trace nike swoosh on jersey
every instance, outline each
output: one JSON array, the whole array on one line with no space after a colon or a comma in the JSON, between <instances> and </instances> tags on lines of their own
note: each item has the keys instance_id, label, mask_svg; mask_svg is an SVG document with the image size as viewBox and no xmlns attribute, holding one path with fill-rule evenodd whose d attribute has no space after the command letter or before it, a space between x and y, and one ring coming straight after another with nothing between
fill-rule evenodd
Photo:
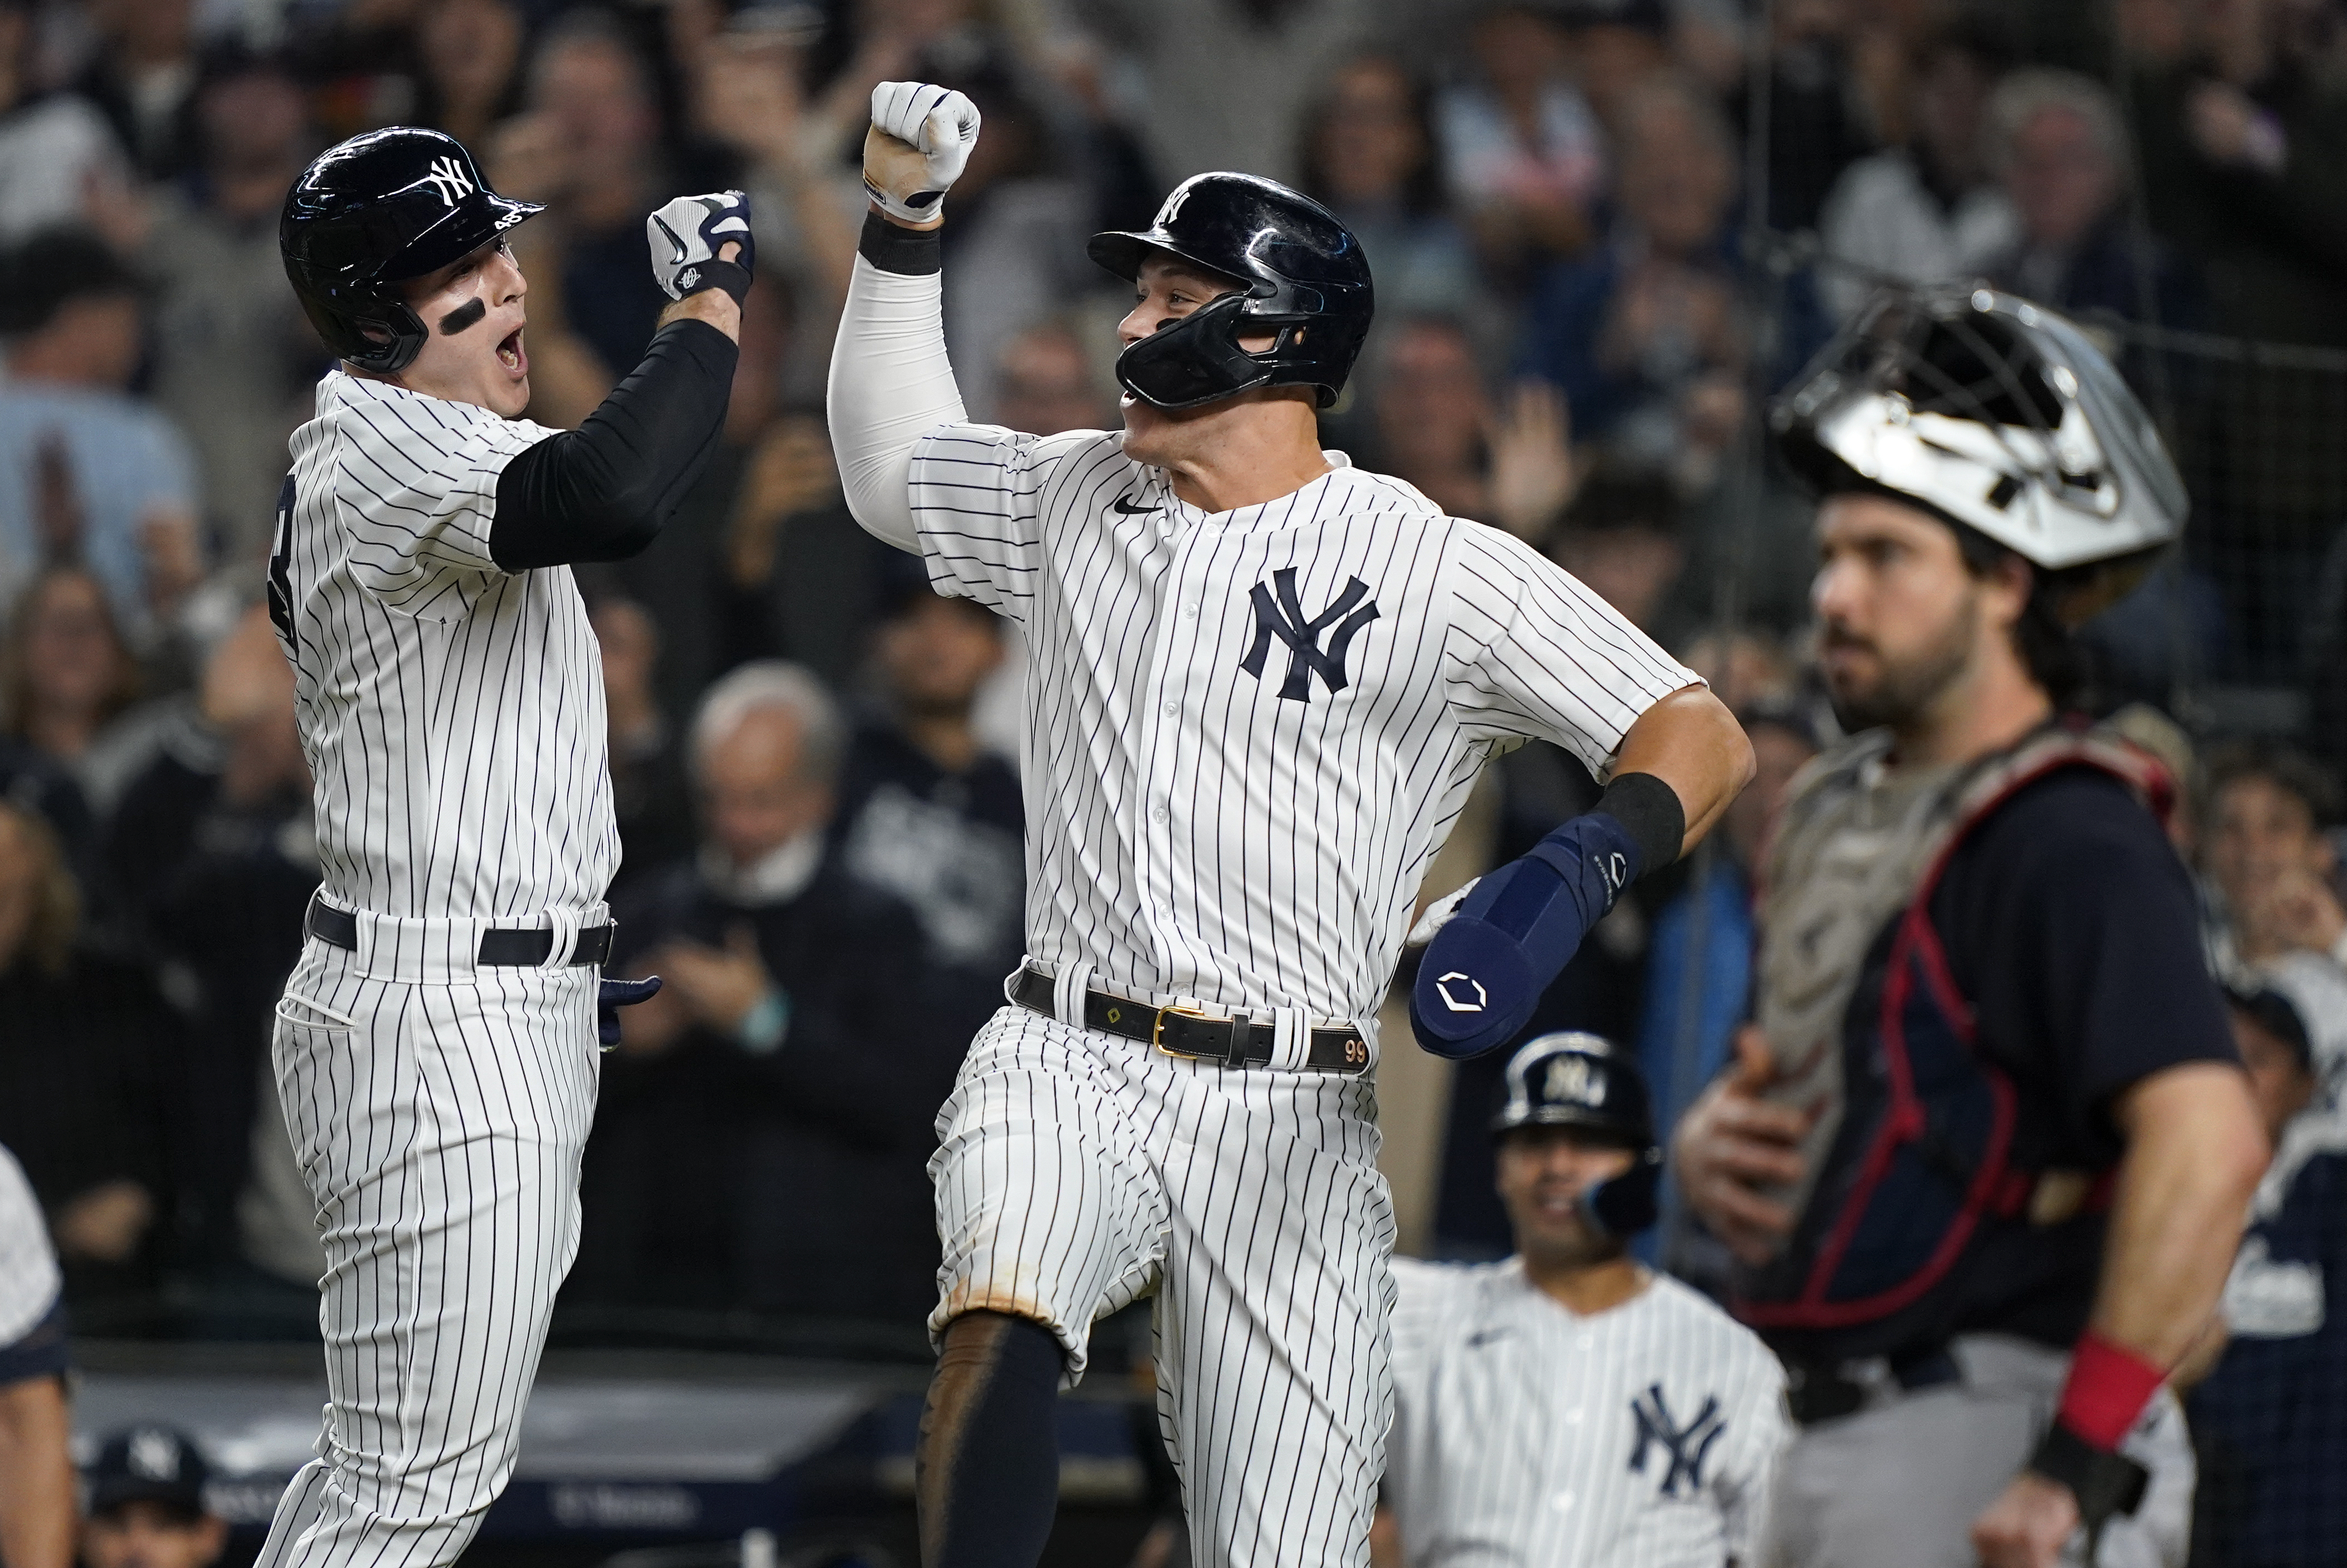
<instances>
[{"instance_id":1,"label":"nike swoosh on jersey","mask_svg":"<svg viewBox=\"0 0 2347 1568\"><path fill-rule=\"evenodd\" d=\"M1158 506L1139 506L1128 505L1129 496L1121 496L1112 503L1112 509L1128 515L1149 515L1163 508Z\"/></svg>"},{"instance_id":2,"label":"nike swoosh on jersey","mask_svg":"<svg viewBox=\"0 0 2347 1568\"><path fill-rule=\"evenodd\" d=\"M1468 1337L1464 1343L1467 1348L1474 1348L1500 1339L1511 1337L1512 1331L1506 1327L1496 1327L1479 1331Z\"/></svg>"}]
</instances>

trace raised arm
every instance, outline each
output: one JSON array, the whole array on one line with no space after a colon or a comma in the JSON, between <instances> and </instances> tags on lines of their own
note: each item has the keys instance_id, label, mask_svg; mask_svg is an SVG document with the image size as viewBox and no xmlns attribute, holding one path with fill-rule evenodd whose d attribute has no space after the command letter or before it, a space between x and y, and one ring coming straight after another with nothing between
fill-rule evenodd
<instances>
[{"instance_id":1,"label":"raised arm","mask_svg":"<svg viewBox=\"0 0 2347 1568\"><path fill-rule=\"evenodd\" d=\"M966 412L948 358L942 323L941 230L943 196L964 165L979 132L979 112L962 94L923 84L883 82L872 93L872 123L865 147L865 181L874 201L860 241L831 362L827 395L830 433L848 507L865 530L902 550L920 550L907 490L915 443L938 425L963 421Z\"/></svg>"}]
</instances>

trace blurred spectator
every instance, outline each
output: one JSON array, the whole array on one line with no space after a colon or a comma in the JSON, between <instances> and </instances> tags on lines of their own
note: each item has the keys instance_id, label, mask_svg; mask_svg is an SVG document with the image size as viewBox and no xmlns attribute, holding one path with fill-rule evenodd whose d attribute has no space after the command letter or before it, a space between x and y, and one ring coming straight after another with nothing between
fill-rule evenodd
<instances>
[{"instance_id":1,"label":"blurred spectator","mask_svg":"<svg viewBox=\"0 0 2347 1568\"><path fill-rule=\"evenodd\" d=\"M1407 481L1452 516L1492 523L1537 544L1544 540L1573 489L1576 475L1563 398L1545 382L1527 381L1513 388L1500 410L1485 388L1465 327L1452 317L1420 316L1393 325L1369 373L1375 467Z\"/></svg>"},{"instance_id":2,"label":"blurred spectator","mask_svg":"<svg viewBox=\"0 0 2347 1568\"><path fill-rule=\"evenodd\" d=\"M1819 292L1837 318L1852 314L1883 276L1916 282L1958 281L1974 274L2017 242L2019 224L2005 192L1991 177L1982 156L1983 109L1998 79L2014 63L2013 43L1995 15L1976 6L1963 10L1927 34L1913 50L1910 135L1905 143L1857 160L1836 181L1819 216L1819 238L1828 257L1851 265L1820 268Z\"/></svg>"},{"instance_id":3,"label":"blurred spectator","mask_svg":"<svg viewBox=\"0 0 2347 1568\"><path fill-rule=\"evenodd\" d=\"M287 282L278 248L277 220L291 184L314 149L303 91L280 61L231 56L208 73L192 97L200 163L187 180L158 191L143 264L158 284L153 320L154 402L189 440L200 467L203 513L225 563L243 570L267 551L292 430L308 415L324 356Z\"/></svg>"},{"instance_id":4,"label":"blurred spectator","mask_svg":"<svg viewBox=\"0 0 2347 1568\"><path fill-rule=\"evenodd\" d=\"M1116 428L1120 421L1113 401L1074 326L1063 318L1051 318L1030 327L1008 340L997 359L995 423L1027 435L1046 436L1071 430Z\"/></svg>"},{"instance_id":5,"label":"blurred spectator","mask_svg":"<svg viewBox=\"0 0 2347 1568\"><path fill-rule=\"evenodd\" d=\"M1829 191L1846 169L1876 147L1875 126L1851 59L1855 32L1864 10L1851 0L1781 0L1763 14L1772 25L1767 119L1766 223L1783 234L1815 229ZM1752 124L1750 108L1739 90L1729 109L1738 124Z\"/></svg>"},{"instance_id":6,"label":"blurred spectator","mask_svg":"<svg viewBox=\"0 0 2347 1568\"><path fill-rule=\"evenodd\" d=\"M559 309L566 325L593 350L609 377L622 376L638 364L665 299L644 265L644 217L668 195L657 101L648 66L618 25L601 13L582 10L556 24L540 43L530 67L530 101L556 169L554 188L541 197L529 180L515 188L533 200L553 199L549 233L559 231Z\"/></svg>"},{"instance_id":7,"label":"blurred spectator","mask_svg":"<svg viewBox=\"0 0 2347 1568\"><path fill-rule=\"evenodd\" d=\"M1694 617L1672 600L1686 559L1680 528L1680 503L1667 477L1655 471L1604 464L1593 470L1580 485L1550 550L1554 559L1635 625L1666 646L1675 646L1693 627Z\"/></svg>"},{"instance_id":8,"label":"blurred spectator","mask_svg":"<svg viewBox=\"0 0 2347 1568\"><path fill-rule=\"evenodd\" d=\"M2222 1302L2222 1323L2229 1338L2214 1368L2190 1395L2189 1411L2199 1459L2193 1562L2231 1568L2269 1568L2324 1561L2337 1551L2338 1477L2347 1463L2347 1407L2336 1396L2347 1379L2347 1123L2326 1085L2301 991L2284 980L2266 989L2229 996L2233 1030L2274 1150Z\"/></svg>"},{"instance_id":9,"label":"blurred spectator","mask_svg":"<svg viewBox=\"0 0 2347 1568\"><path fill-rule=\"evenodd\" d=\"M2184 26L2168 43L2178 51L2172 59L2149 58L2130 100L2149 222L2204 271L2220 327L2250 336L2301 343L2347 345L2347 107L2334 67L2309 48L2311 9L2285 0L2194 0L2182 7Z\"/></svg>"},{"instance_id":10,"label":"blurred spectator","mask_svg":"<svg viewBox=\"0 0 2347 1568\"><path fill-rule=\"evenodd\" d=\"M46 1213L85 1329L98 1330L100 1312L121 1304L106 1300L151 1289L159 1259L155 1226L167 1199L166 1071L178 1063L178 1041L169 1019L141 973L97 957L77 943L80 898L54 835L42 823L12 806L0 805L0 1141L16 1154Z\"/></svg>"},{"instance_id":11,"label":"blurred spectator","mask_svg":"<svg viewBox=\"0 0 2347 1568\"><path fill-rule=\"evenodd\" d=\"M2206 763L2205 822L2200 834L2201 866L2217 896L2221 924L2211 938L2218 972L2237 979L2240 965L2265 968L2294 952L2310 951L2347 965L2347 917L2334 877L2339 867L2325 829L2341 819L2338 784L2319 766L2291 748L2248 742L2216 752Z\"/></svg>"},{"instance_id":12,"label":"blurred spectator","mask_svg":"<svg viewBox=\"0 0 2347 1568\"><path fill-rule=\"evenodd\" d=\"M589 617L599 643L607 709L610 764L614 810L621 843L621 867L613 886L614 894L647 871L656 871L690 851L692 842L691 807L676 737L664 712L654 681L662 646L660 628L642 602L612 593L596 596Z\"/></svg>"},{"instance_id":13,"label":"blurred spectator","mask_svg":"<svg viewBox=\"0 0 2347 1568\"><path fill-rule=\"evenodd\" d=\"M87 8L99 37L99 52L76 85L76 89L104 114L140 172L151 179L169 179L185 171L193 139L190 109L197 77L191 0L92 0Z\"/></svg>"},{"instance_id":14,"label":"blurred spectator","mask_svg":"<svg viewBox=\"0 0 2347 1568\"><path fill-rule=\"evenodd\" d=\"M228 1523L210 1509L205 1494L210 1471L199 1449L185 1434L167 1427L147 1425L110 1434L87 1473L87 1516L82 1532L81 1558L85 1568L207 1568L220 1558L228 1541Z\"/></svg>"},{"instance_id":15,"label":"blurred spectator","mask_svg":"<svg viewBox=\"0 0 2347 1568\"><path fill-rule=\"evenodd\" d=\"M1997 87L1986 108L1988 158L2010 198L2021 231L2006 251L1987 261L1983 270L2001 287L2077 316L2105 313L2174 327L2197 328L2206 320L2194 285L2165 244L2131 226L2122 202L2128 184L2128 151L2116 108L2102 86L2074 73L2031 68L2014 72Z\"/></svg>"},{"instance_id":16,"label":"blurred spectator","mask_svg":"<svg viewBox=\"0 0 2347 1568\"><path fill-rule=\"evenodd\" d=\"M839 785L837 846L846 871L907 905L922 921L929 958L967 1011L950 1028L970 1033L1001 1003L1001 981L1024 953L1023 815L1018 774L1005 760L983 750L972 717L981 684L1003 663L1004 621L976 601L937 595L919 559L900 554L891 567L893 599L882 608L873 639L879 710L856 726Z\"/></svg>"},{"instance_id":17,"label":"blurred spectator","mask_svg":"<svg viewBox=\"0 0 2347 1568\"><path fill-rule=\"evenodd\" d=\"M1739 301L1728 223L1736 187L1731 132L1716 108L1695 86L1664 77L1635 90L1622 107L1617 218L1604 244L1584 260L1551 269L1530 304L1522 365L1563 390L1578 436L1604 440L1633 461L1672 467L1685 485L1707 485L1743 418L1742 376L1752 348ZM1787 356L1817 338L1813 302L1788 297Z\"/></svg>"},{"instance_id":18,"label":"blurred spectator","mask_svg":"<svg viewBox=\"0 0 2347 1568\"><path fill-rule=\"evenodd\" d=\"M121 926L161 974L164 992L185 1024L186 1089L176 1115L183 1226L195 1260L216 1272L253 1249L237 1211L251 1181L257 1120L275 1126L276 1146L285 1146L268 1058L273 1008L302 941L302 914L319 876L309 774L295 725L292 675L264 610L255 605L213 651L191 711L123 794L105 842L108 878L122 906ZM304 1195L292 1229L315 1256L314 1204ZM292 1277L314 1283L319 1267L307 1265Z\"/></svg>"},{"instance_id":19,"label":"blurred spectator","mask_svg":"<svg viewBox=\"0 0 2347 1568\"><path fill-rule=\"evenodd\" d=\"M18 596L0 637L0 733L31 749L71 779L87 811L103 816L118 781L121 732L108 728L128 709L139 688L138 667L118 630L111 607L94 577L77 567L54 567L40 573ZM78 872L87 872L82 845L71 845Z\"/></svg>"},{"instance_id":20,"label":"blurred spectator","mask_svg":"<svg viewBox=\"0 0 2347 1568\"><path fill-rule=\"evenodd\" d=\"M527 32L525 16L510 0L432 0L421 9L415 32L421 73L414 118L418 123L440 128L479 153L491 129L520 107L522 50Z\"/></svg>"},{"instance_id":21,"label":"blurred spectator","mask_svg":"<svg viewBox=\"0 0 2347 1568\"><path fill-rule=\"evenodd\" d=\"M1329 207L1359 241L1375 271L1378 313L1387 319L1423 312L1461 313L1475 310L1485 297L1468 239L1446 211L1441 168L1433 141L1426 86L1396 59L1372 54L1348 62L1332 73L1307 118L1300 188Z\"/></svg>"},{"instance_id":22,"label":"blurred spectator","mask_svg":"<svg viewBox=\"0 0 2347 1568\"><path fill-rule=\"evenodd\" d=\"M932 1301L938 1255L925 1163L934 1142L931 1122L949 1086L966 1036L945 1034L932 1006L920 925L908 909L847 875L825 851L846 729L822 685L801 668L770 661L741 667L710 689L690 736L704 831L701 853L622 907L617 972L662 974L664 991L626 1014L624 1044L606 1063L584 1182L585 1232L571 1298L633 1306L724 1307L879 1320L892 1331L913 1336Z\"/></svg>"},{"instance_id":23,"label":"blurred spectator","mask_svg":"<svg viewBox=\"0 0 2347 1568\"><path fill-rule=\"evenodd\" d=\"M154 408L127 394L140 355L142 308L137 281L103 241L85 232L55 230L27 241L8 261L0 325L6 337L6 383L0 385L0 593L12 594L46 562L83 563L104 586L118 619L135 641L145 643L201 576L193 461L183 438Z\"/></svg>"},{"instance_id":24,"label":"blurred spectator","mask_svg":"<svg viewBox=\"0 0 2347 1568\"><path fill-rule=\"evenodd\" d=\"M1675 11L1683 14L1691 7L1665 0L1565 0L1552 14L1561 21L1574 80L1594 114L1604 137L1619 143L1629 101L1655 76L1674 67Z\"/></svg>"},{"instance_id":25,"label":"blurred spectator","mask_svg":"<svg viewBox=\"0 0 2347 1568\"><path fill-rule=\"evenodd\" d=\"M82 97L67 92L42 93L37 69L41 6L36 0L0 0L0 244L14 244L39 230L87 220L96 190L118 193L128 174L122 151L102 115Z\"/></svg>"},{"instance_id":26,"label":"blurred spectator","mask_svg":"<svg viewBox=\"0 0 2347 1568\"><path fill-rule=\"evenodd\" d=\"M59 1271L38 1204L15 1160L0 1145L0 1465L8 1481L0 1490L0 1553L14 1568L66 1568L72 1562L77 1512L75 1477L68 1447L72 1428L65 1391L70 1363Z\"/></svg>"},{"instance_id":27,"label":"blurred spectator","mask_svg":"<svg viewBox=\"0 0 2347 1568\"><path fill-rule=\"evenodd\" d=\"M1490 263L1503 279L1519 280L1539 263L1576 255L1590 240L1593 210L1604 192L1604 138L1588 104L1571 78L1563 36L1553 17L1533 6L1501 4L1477 16L1468 40L1474 75L1440 93L1437 109L1447 180Z\"/></svg>"},{"instance_id":28,"label":"blurred spectator","mask_svg":"<svg viewBox=\"0 0 2347 1568\"><path fill-rule=\"evenodd\" d=\"M1124 51L1141 77L1143 144L1158 179L1168 186L1204 169L1242 169L1293 184L1299 179L1296 159L1305 106L1335 63L1356 50L1382 18L1380 0L1281 0L1233 5L1226 0L1096 0L1081 13L1112 47Z\"/></svg>"}]
</instances>

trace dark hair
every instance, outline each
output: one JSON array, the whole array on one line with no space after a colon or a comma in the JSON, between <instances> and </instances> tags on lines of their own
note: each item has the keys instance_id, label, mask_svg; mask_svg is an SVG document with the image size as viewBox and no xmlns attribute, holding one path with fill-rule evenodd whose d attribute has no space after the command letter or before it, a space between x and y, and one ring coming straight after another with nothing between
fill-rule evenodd
<instances>
[{"instance_id":1,"label":"dark hair","mask_svg":"<svg viewBox=\"0 0 2347 1568\"><path fill-rule=\"evenodd\" d=\"M1667 476L1659 469L1605 457L1595 464L1580 485L1559 520L1563 528L1583 532L1610 532L1634 529L1676 536L1680 529L1681 499Z\"/></svg>"},{"instance_id":2,"label":"dark hair","mask_svg":"<svg viewBox=\"0 0 2347 1568\"><path fill-rule=\"evenodd\" d=\"M1926 69L1943 56L1963 56L1990 77L1999 77L2019 64L2024 55L2014 27L2001 12L1982 5L1964 5L1923 31L1910 52L1914 67Z\"/></svg>"},{"instance_id":3,"label":"dark hair","mask_svg":"<svg viewBox=\"0 0 2347 1568\"><path fill-rule=\"evenodd\" d=\"M2268 1035L2287 1046L2300 1072L2312 1071L2311 1041L2298 1009L2287 996L2273 989L2244 989L2228 984L2224 989L2229 1005Z\"/></svg>"},{"instance_id":4,"label":"dark hair","mask_svg":"<svg viewBox=\"0 0 2347 1568\"><path fill-rule=\"evenodd\" d=\"M2211 753L2205 766L2204 812L2213 813L2216 799L2228 787L2245 779L2262 779L2302 803L2318 830L2336 824L2342 816L2341 787L2330 771L2297 749L2272 741L2250 740L2232 742Z\"/></svg>"},{"instance_id":5,"label":"dark hair","mask_svg":"<svg viewBox=\"0 0 2347 1568\"><path fill-rule=\"evenodd\" d=\"M97 234L76 225L62 225L37 231L0 260L0 334L26 334L44 329L72 301L88 297L138 296L143 292L142 279Z\"/></svg>"}]
</instances>

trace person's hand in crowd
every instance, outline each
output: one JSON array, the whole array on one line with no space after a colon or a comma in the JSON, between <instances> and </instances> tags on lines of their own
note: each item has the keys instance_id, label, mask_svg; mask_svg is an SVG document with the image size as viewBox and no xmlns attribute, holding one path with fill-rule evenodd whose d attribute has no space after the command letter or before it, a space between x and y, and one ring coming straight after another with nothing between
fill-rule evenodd
<instances>
[{"instance_id":1,"label":"person's hand in crowd","mask_svg":"<svg viewBox=\"0 0 2347 1568\"><path fill-rule=\"evenodd\" d=\"M729 530L726 563L735 583L753 589L770 579L784 522L793 515L832 505L840 489L833 450L821 421L808 417L787 417L778 421L762 436L748 466Z\"/></svg>"},{"instance_id":2,"label":"person's hand in crowd","mask_svg":"<svg viewBox=\"0 0 2347 1568\"><path fill-rule=\"evenodd\" d=\"M2275 958L2298 950L2332 954L2347 933L2347 912L2328 883L2308 867L2291 866L2275 874L2240 912L2239 938L2245 956L2258 959Z\"/></svg>"},{"instance_id":3,"label":"person's hand in crowd","mask_svg":"<svg viewBox=\"0 0 2347 1568\"><path fill-rule=\"evenodd\" d=\"M2026 1471L2015 1477L1974 1523L1971 1532L1972 1544L1983 1568L2057 1568L2064 1547L2081 1522L2075 1496L2065 1485Z\"/></svg>"},{"instance_id":4,"label":"person's hand in crowd","mask_svg":"<svg viewBox=\"0 0 2347 1568\"><path fill-rule=\"evenodd\" d=\"M1491 420L1485 432L1490 458L1490 503L1494 520L1519 538L1536 544L1550 531L1576 490L1580 477L1570 443L1570 412L1563 394L1546 381L1527 379L1515 385Z\"/></svg>"},{"instance_id":5,"label":"person's hand in crowd","mask_svg":"<svg viewBox=\"0 0 2347 1568\"><path fill-rule=\"evenodd\" d=\"M1809 1113L1763 1097L1777 1073L1767 1042L1757 1027L1746 1026L1736 1035L1734 1067L1709 1085L1688 1110L1672 1141L1674 1170L1690 1206L1733 1255L1754 1266L1768 1261L1792 1231L1797 1216L1788 1205L1764 1194L1799 1183L1805 1169L1799 1145L1811 1122Z\"/></svg>"},{"instance_id":6,"label":"person's hand in crowd","mask_svg":"<svg viewBox=\"0 0 2347 1568\"><path fill-rule=\"evenodd\" d=\"M2187 126L2192 140L2206 159L2220 168L2254 169L2269 175L2280 173L2288 159L2288 140L2277 119L2237 87L2224 82L2205 82L2193 88L2186 101Z\"/></svg>"},{"instance_id":7,"label":"person's hand in crowd","mask_svg":"<svg viewBox=\"0 0 2347 1568\"><path fill-rule=\"evenodd\" d=\"M664 976L666 991L675 992L695 1022L729 1034L738 1031L753 1009L776 989L758 952L753 935L746 925L737 925L729 932L724 948L694 942L680 941L667 945L649 962L649 968Z\"/></svg>"},{"instance_id":8,"label":"person's hand in crowd","mask_svg":"<svg viewBox=\"0 0 2347 1568\"><path fill-rule=\"evenodd\" d=\"M154 1219L156 1206L144 1186L128 1178L118 1178L87 1190L58 1207L50 1228L59 1252L63 1256L108 1264L121 1263L132 1255Z\"/></svg>"},{"instance_id":9,"label":"person's hand in crowd","mask_svg":"<svg viewBox=\"0 0 2347 1568\"><path fill-rule=\"evenodd\" d=\"M2200 1333L2178 1364L2169 1370L2168 1385L2180 1396L2208 1377L2223 1355L2229 1343L2229 1328L2221 1308L2212 1314Z\"/></svg>"},{"instance_id":10,"label":"person's hand in crowd","mask_svg":"<svg viewBox=\"0 0 2347 1568\"><path fill-rule=\"evenodd\" d=\"M160 617L166 616L201 582L204 571L200 529L195 516L184 507L157 504L143 513L138 527L138 542L144 568L145 588L149 607Z\"/></svg>"}]
</instances>

